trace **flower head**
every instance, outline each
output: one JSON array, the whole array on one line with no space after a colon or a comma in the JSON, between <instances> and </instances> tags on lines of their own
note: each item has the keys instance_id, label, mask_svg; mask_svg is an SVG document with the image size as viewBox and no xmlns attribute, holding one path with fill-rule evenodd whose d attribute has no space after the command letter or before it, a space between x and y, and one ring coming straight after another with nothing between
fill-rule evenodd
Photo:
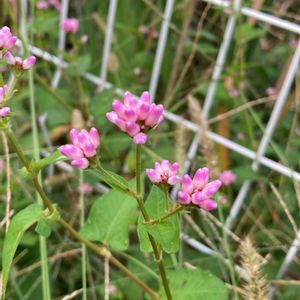
<instances>
[{"instance_id":1,"label":"flower head","mask_svg":"<svg viewBox=\"0 0 300 300\"><path fill-rule=\"evenodd\" d=\"M17 40L17 37L12 35L10 28L6 26L5 26L0 29L0 52L2 56L2 50L11 50L14 46Z\"/></svg>"},{"instance_id":2,"label":"flower head","mask_svg":"<svg viewBox=\"0 0 300 300\"><path fill-rule=\"evenodd\" d=\"M62 146L58 148L62 155L69 157L72 160L71 163L75 168L84 169L88 168L90 164L90 159L96 156L97 152L97 147L98 149L100 143L99 138L99 134L96 128L91 128L89 132L84 129L79 132L77 129L72 129L70 132L70 137L72 141L72 144L67 144Z\"/></svg>"},{"instance_id":3,"label":"flower head","mask_svg":"<svg viewBox=\"0 0 300 300\"><path fill-rule=\"evenodd\" d=\"M83 184L79 186L77 190L79 191L77 192L82 192L84 194L90 194L92 192L93 188L90 184L87 183L83 183Z\"/></svg>"},{"instance_id":4,"label":"flower head","mask_svg":"<svg viewBox=\"0 0 300 300\"><path fill-rule=\"evenodd\" d=\"M89 39L88 35L82 35L80 39L82 43L82 44L86 44L88 41L88 37Z\"/></svg>"},{"instance_id":5,"label":"flower head","mask_svg":"<svg viewBox=\"0 0 300 300\"><path fill-rule=\"evenodd\" d=\"M150 102L150 97L149 93L145 91L141 95L139 100L134 97L130 92L125 92L123 102L115 100L112 105L113 111L106 114L107 119L111 122L118 126L122 131L127 133L128 135L132 137L135 144L145 144L147 140L147 131L161 123L163 120L163 116L164 108L162 104L157 105Z\"/></svg>"},{"instance_id":6,"label":"flower head","mask_svg":"<svg viewBox=\"0 0 300 300\"><path fill-rule=\"evenodd\" d=\"M276 94L276 88L272 86L271 86L266 89L266 93L268 96L272 96Z\"/></svg>"},{"instance_id":7,"label":"flower head","mask_svg":"<svg viewBox=\"0 0 300 300\"><path fill-rule=\"evenodd\" d=\"M31 56L23 60L22 58L13 56L11 53L12 52L7 51L6 56L5 54L8 64L11 65L14 69L16 71L22 71L30 69L36 62L36 58L35 56Z\"/></svg>"},{"instance_id":8,"label":"flower head","mask_svg":"<svg viewBox=\"0 0 300 300\"><path fill-rule=\"evenodd\" d=\"M181 189L178 194L179 201L185 205L193 204L203 209L208 211L213 210L217 208L217 203L210 198L218 191L222 184L220 180L214 180L209 183L209 170L206 168L199 168L194 175L192 179L188 174L183 176Z\"/></svg>"},{"instance_id":9,"label":"flower head","mask_svg":"<svg viewBox=\"0 0 300 300\"><path fill-rule=\"evenodd\" d=\"M227 170L223 171L219 176L219 180L220 179L223 185L228 186L232 183L235 182L236 178L236 176L233 172L229 170Z\"/></svg>"},{"instance_id":10,"label":"flower head","mask_svg":"<svg viewBox=\"0 0 300 300\"><path fill-rule=\"evenodd\" d=\"M62 23L62 28L65 32L69 33L68 32L76 33L77 32L79 27L79 23L78 19L74 18L69 18L65 19Z\"/></svg>"},{"instance_id":11,"label":"flower head","mask_svg":"<svg viewBox=\"0 0 300 300\"><path fill-rule=\"evenodd\" d=\"M37 8L41 10L45 10L49 8L49 3L46 1L38 1L36 5Z\"/></svg>"},{"instance_id":12,"label":"flower head","mask_svg":"<svg viewBox=\"0 0 300 300\"><path fill-rule=\"evenodd\" d=\"M48 0L49 5L53 6L57 11L60 11L61 9L61 4L59 0Z\"/></svg>"},{"instance_id":13,"label":"flower head","mask_svg":"<svg viewBox=\"0 0 300 300\"><path fill-rule=\"evenodd\" d=\"M10 114L11 110L9 107L2 107L4 108L0 108L0 118L2 118L6 117Z\"/></svg>"},{"instance_id":14,"label":"flower head","mask_svg":"<svg viewBox=\"0 0 300 300\"><path fill-rule=\"evenodd\" d=\"M163 160L161 163L155 162L154 167L154 169L146 169L146 173L150 181L155 184L159 184L174 185L180 182L180 177L178 176L179 164L176 162L172 164L167 160Z\"/></svg>"}]
</instances>

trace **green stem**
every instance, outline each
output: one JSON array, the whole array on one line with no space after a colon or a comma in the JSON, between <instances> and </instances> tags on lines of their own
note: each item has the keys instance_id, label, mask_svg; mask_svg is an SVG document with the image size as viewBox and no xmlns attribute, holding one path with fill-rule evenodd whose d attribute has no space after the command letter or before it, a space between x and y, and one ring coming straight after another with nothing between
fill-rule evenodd
<instances>
[{"instance_id":1,"label":"green stem","mask_svg":"<svg viewBox=\"0 0 300 300\"><path fill-rule=\"evenodd\" d=\"M117 186L123 191L129 195L135 198L137 198L137 194L120 181L116 178L112 176L109 172L104 169L98 161L96 166L95 169L95 170L99 172L100 175L104 175L108 180L107 181L108 185L110 183L112 183Z\"/></svg>"},{"instance_id":2,"label":"green stem","mask_svg":"<svg viewBox=\"0 0 300 300\"><path fill-rule=\"evenodd\" d=\"M222 226L223 243L225 252L228 259L228 264L225 264L228 266L231 280L234 287L233 292L234 290L234 298L235 300L239 299L238 293L236 287L237 289L237 284L235 276L235 272L234 270L231 252L228 240L228 236L224 226ZM223 225L224 225L224 218L222 209L220 203L218 203L218 211L220 220Z\"/></svg>"},{"instance_id":3,"label":"green stem","mask_svg":"<svg viewBox=\"0 0 300 300\"><path fill-rule=\"evenodd\" d=\"M136 191L138 196L140 196L141 192L141 145L137 145L136 148Z\"/></svg>"},{"instance_id":4,"label":"green stem","mask_svg":"<svg viewBox=\"0 0 300 300\"><path fill-rule=\"evenodd\" d=\"M32 130L32 134L34 150L34 158L37 162L40 158L40 150L38 137L38 133L36 121L36 115L34 95L33 75L32 70L28 70L28 74L30 90L30 106L31 110ZM43 299L47 300L47 299L51 300L51 292L50 287L49 272L47 256L47 249L46 238L42 236L39 237L40 243L41 263L42 277L43 295ZM40 172L34 180L34 184L37 184L40 188L42 180L41 174ZM36 195L38 204L42 204L43 202L39 193L37 191Z\"/></svg>"},{"instance_id":5,"label":"green stem","mask_svg":"<svg viewBox=\"0 0 300 300\"><path fill-rule=\"evenodd\" d=\"M178 203L175 203L173 207L172 207L167 211L165 215L160 218L152 220L150 220L147 222L145 223L150 224L155 224L159 223L175 214L183 210L184 208L183 206Z\"/></svg>"},{"instance_id":6,"label":"green stem","mask_svg":"<svg viewBox=\"0 0 300 300\"><path fill-rule=\"evenodd\" d=\"M12 96L16 85L18 80L18 77L14 74L13 73L13 78L8 90L3 100L3 105L5 105L5 104Z\"/></svg>"},{"instance_id":7,"label":"green stem","mask_svg":"<svg viewBox=\"0 0 300 300\"><path fill-rule=\"evenodd\" d=\"M114 257L112 255L108 249L104 247L100 247L88 240L83 237L65 221L61 217L57 222L76 240L84 244L98 255L109 259L111 263L121 270L125 274L130 278L137 284L154 299L160 299L156 292L152 290L152 289L139 279L132 273L120 262ZM14 137L6 127L5 132L7 137L14 148L20 160L29 173L31 172L30 165L23 152L17 143ZM34 187L44 202L44 204L51 213L54 209L51 203L37 179L33 178Z\"/></svg>"},{"instance_id":8,"label":"green stem","mask_svg":"<svg viewBox=\"0 0 300 300\"><path fill-rule=\"evenodd\" d=\"M31 69L27 71L28 75L29 90L30 96L30 105L32 128L32 138L33 140L34 158L37 162L40 158L40 150L39 143L37 126L36 121L36 114L34 93L34 89L33 70ZM43 300L51 300L51 294L50 285L48 264L47 255L47 249L46 238L40 235L39 240L40 248L41 264L42 280ZM20 1L21 21L21 27L23 30L23 44L25 51L26 55L29 55L28 48L27 18L27 3L24 1ZM34 177L33 181L34 185L42 190L41 185L41 172L39 175ZM38 204L43 204L44 200L37 189L36 196ZM10 93L13 93L14 84L17 79L15 76L10 88L8 92L10 98ZM32 9L31 14L32 18L34 18L34 8L35 7L31 6ZM49 201L50 207L51 205Z\"/></svg>"},{"instance_id":9,"label":"green stem","mask_svg":"<svg viewBox=\"0 0 300 300\"><path fill-rule=\"evenodd\" d=\"M28 172L31 172L30 167L30 165L23 152L19 146L15 138L8 129L4 131L8 139L14 148L17 154L17 155ZM33 176L32 180L35 188L38 193L43 201L45 208L46 206L51 214L54 210L52 205L36 177L37 176Z\"/></svg>"},{"instance_id":10,"label":"green stem","mask_svg":"<svg viewBox=\"0 0 300 300\"><path fill-rule=\"evenodd\" d=\"M83 300L87 300L87 268L86 263L87 259L86 246L84 243L81 247L82 251L82 284L83 294L82 298ZM84 181L83 169L79 171L80 176L79 176L80 196L80 217L81 229L84 225L85 221L85 215L84 196L84 191L83 187Z\"/></svg>"},{"instance_id":11,"label":"green stem","mask_svg":"<svg viewBox=\"0 0 300 300\"><path fill-rule=\"evenodd\" d=\"M148 237L152 247L154 253L155 259L158 265L163 285L166 295L168 300L172 300L172 297L164 265L161 250L159 250L157 245L156 242L152 236L148 233ZM144 205L144 203L140 194L141 194L141 145L137 145L136 148L136 186L137 200L139 207L146 222L150 221L149 215L148 214Z\"/></svg>"},{"instance_id":12,"label":"green stem","mask_svg":"<svg viewBox=\"0 0 300 300\"><path fill-rule=\"evenodd\" d=\"M3 76L1 71L0 73L0 87L3 87L4 85Z\"/></svg>"}]
</instances>

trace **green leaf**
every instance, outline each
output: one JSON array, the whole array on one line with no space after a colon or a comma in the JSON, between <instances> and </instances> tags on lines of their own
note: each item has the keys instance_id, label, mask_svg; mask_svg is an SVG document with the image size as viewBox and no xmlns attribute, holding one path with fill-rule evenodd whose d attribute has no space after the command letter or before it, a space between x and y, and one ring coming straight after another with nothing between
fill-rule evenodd
<instances>
[{"instance_id":1,"label":"green leaf","mask_svg":"<svg viewBox=\"0 0 300 300\"><path fill-rule=\"evenodd\" d=\"M5 299L5 292L7 284L9 273L14 256L18 245L25 231L42 217L43 213L43 210L41 206L37 204L32 204L24 209L14 216L10 224L7 232L5 237L2 254L2 284L1 299Z\"/></svg>"},{"instance_id":2,"label":"green leaf","mask_svg":"<svg viewBox=\"0 0 300 300\"><path fill-rule=\"evenodd\" d=\"M152 225L150 224L144 224L144 219L141 214L138 220L138 234L140 241L140 245L141 251L146 252L152 252L152 248L148 237L148 233L152 235L156 241L156 242L160 244L165 252L170 253L174 253L178 251L179 247L179 224L178 215L174 215L157 224ZM146 201L145 206L150 218L153 219L157 219L163 216L165 213L172 205L171 201L168 199L166 204L164 192L157 186L153 185L150 193Z\"/></svg>"},{"instance_id":3,"label":"green leaf","mask_svg":"<svg viewBox=\"0 0 300 300\"><path fill-rule=\"evenodd\" d=\"M81 230L81 234L86 238L93 241L99 241L112 247L113 249L121 251L128 249L129 243L129 227L132 220L135 215L137 203L135 199L125 194L112 189L96 200L92 207L85 225Z\"/></svg>"},{"instance_id":4,"label":"green leaf","mask_svg":"<svg viewBox=\"0 0 300 300\"><path fill-rule=\"evenodd\" d=\"M244 42L245 43L250 41L251 40L259 38L265 35L266 35L266 33L264 29L254 27L248 24L243 24L239 26L239 31L236 32L236 39L238 39L240 43L241 41L241 36L242 38L242 42Z\"/></svg>"},{"instance_id":5,"label":"green leaf","mask_svg":"<svg viewBox=\"0 0 300 300\"><path fill-rule=\"evenodd\" d=\"M103 171L98 169L90 169L89 171L96 175L101 181L103 181L113 188L124 193L128 187L128 182L126 179L119 175L110 171L106 170ZM106 175L108 174L109 176Z\"/></svg>"},{"instance_id":6,"label":"green leaf","mask_svg":"<svg viewBox=\"0 0 300 300\"><path fill-rule=\"evenodd\" d=\"M34 162L32 167L33 167L36 172L38 172L42 169L46 167L51 164L68 159L64 156L57 150L52 154L45 158L38 161L39 162Z\"/></svg>"},{"instance_id":7,"label":"green leaf","mask_svg":"<svg viewBox=\"0 0 300 300\"><path fill-rule=\"evenodd\" d=\"M210 273L199 269L194 270L186 269L181 269L179 270L169 271L167 274L173 298L173 300L183 300L181 299L196 300L202 299L209 300L224 300L228 299L228 292L225 284L221 280ZM167 299L164 292L161 286L160 293L162 300Z\"/></svg>"}]
</instances>

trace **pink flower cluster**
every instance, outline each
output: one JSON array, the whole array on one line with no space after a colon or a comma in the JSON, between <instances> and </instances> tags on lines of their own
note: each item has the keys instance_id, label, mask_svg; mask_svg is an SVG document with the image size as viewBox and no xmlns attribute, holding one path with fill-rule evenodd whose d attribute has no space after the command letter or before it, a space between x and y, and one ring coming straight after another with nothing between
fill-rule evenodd
<instances>
[{"instance_id":1,"label":"pink flower cluster","mask_svg":"<svg viewBox=\"0 0 300 300\"><path fill-rule=\"evenodd\" d=\"M99 134L96 128L91 128L89 132L84 129L79 132L77 129L72 129L70 132L70 137L72 141L72 144L67 144L62 146L58 148L62 155L66 156L71 159L72 159L71 164L76 168L80 169L84 169L88 168L90 163L88 159L95 157L97 153L97 149L100 143Z\"/></svg>"},{"instance_id":2,"label":"pink flower cluster","mask_svg":"<svg viewBox=\"0 0 300 300\"><path fill-rule=\"evenodd\" d=\"M193 179L188 175L183 176L181 189L178 194L179 201L185 205L193 204L207 211L213 210L217 208L217 203L210 198L218 191L222 184L220 180L214 180L209 183L209 170L206 168L199 168L194 175Z\"/></svg>"},{"instance_id":3,"label":"pink flower cluster","mask_svg":"<svg viewBox=\"0 0 300 300\"><path fill-rule=\"evenodd\" d=\"M5 97L5 95L8 90L8 86L6 85L2 86L4 87L0 87L0 118L6 117L6 116L10 114L11 111L9 107L2 107L3 101Z\"/></svg>"},{"instance_id":4,"label":"pink flower cluster","mask_svg":"<svg viewBox=\"0 0 300 300\"><path fill-rule=\"evenodd\" d=\"M179 168L179 164L176 162L172 164L167 160L163 160L161 163L155 162L154 166L156 167L153 169L146 169L146 173L151 182L155 184L161 184L174 185L180 182L180 178L178 175Z\"/></svg>"},{"instance_id":5,"label":"pink flower cluster","mask_svg":"<svg viewBox=\"0 0 300 300\"><path fill-rule=\"evenodd\" d=\"M9 115L11 111L12 110L8 107L2 107L4 108L0 108L0 118L3 118Z\"/></svg>"},{"instance_id":6,"label":"pink flower cluster","mask_svg":"<svg viewBox=\"0 0 300 300\"><path fill-rule=\"evenodd\" d=\"M234 173L233 172L229 170L227 170L223 171L219 176L219 179L222 183L223 185L228 186L232 183L236 181L236 177Z\"/></svg>"},{"instance_id":7,"label":"pink flower cluster","mask_svg":"<svg viewBox=\"0 0 300 300\"><path fill-rule=\"evenodd\" d=\"M22 58L16 56L16 57L11 54L8 50L5 56L9 65L13 66L14 70L20 71L21 70L27 70L31 68L36 62L36 58L35 56L31 56L23 60Z\"/></svg>"},{"instance_id":8,"label":"pink flower cluster","mask_svg":"<svg viewBox=\"0 0 300 300\"><path fill-rule=\"evenodd\" d=\"M2 50L11 50L14 46L17 40L17 37L12 35L10 28L6 26L5 26L0 29L0 60L2 57Z\"/></svg>"},{"instance_id":9,"label":"pink flower cluster","mask_svg":"<svg viewBox=\"0 0 300 300\"><path fill-rule=\"evenodd\" d=\"M36 5L38 9L44 10L50 8L48 7L52 6L58 11L62 10L61 9L61 4L59 0L49 0L47 1L43 0L45 1L38 1Z\"/></svg>"},{"instance_id":10,"label":"pink flower cluster","mask_svg":"<svg viewBox=\"0 0 300 300\"><path fill-rule=\"evenodd\" d=\"M79 23L78 19L74 18L68 18L63 21L61 27L62 25L62 28L66 33L70 32L75 33L77 32L79 27Z\"/></svg>"},{"instance_id":11,"label":"pink flower cluster","mask_svg":"<svg viewBox=\"0 0 300 300\"><path fill-rule=\"evenodd\" d=\"M81 184L83 185L78 186L78 189L77 189L79 193L82 192L84 194L89 194L93 191L93 187L90 184L86 183Z\"/></svg>"},{"instance_id":12,"label":"pink flower cluster","mask_svg":"<svg viewBox=\"0 0 300 300\"><path fill-rule=\"evenodd\" d=\"M150 102L150 97L149 92L146 91L141 94L141 96L139 100L134 97L129 91L124 94L123 103L119 100L115 100L112 105L113 111L106 114L107 119L111 122L118 126L122 131L126 133L133 138L133 142L136 144L145 144L147 140L147 131L161 123L163 120L163 116L164 108L162 104L157 105Z\"/></svg>"}]
</instances>

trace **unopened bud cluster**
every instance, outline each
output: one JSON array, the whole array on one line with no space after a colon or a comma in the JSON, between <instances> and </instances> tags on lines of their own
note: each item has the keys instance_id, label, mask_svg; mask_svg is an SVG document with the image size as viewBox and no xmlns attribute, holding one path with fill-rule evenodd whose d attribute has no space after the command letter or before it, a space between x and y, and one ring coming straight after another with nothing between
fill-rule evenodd
<instances>
[{"instance_id":1,"label":"unopened bud cluster","mask_svg":"<svg viewBox=\"0 0 300 300\"><path fill-rule=\"evenodd\" d=\"M91 128L89 132L84 129L80 131L76 129L72 129L70 132L70 137L72 141L72 144L66 144L58 148L62 155L66 156L72 160L71 163L73 166L79 169L85 169L89 167L91 158L95 157L97 153L97 149L99 146L100 142L99 138L99 134L96 128Z\"/></svg>"},{"instance_id":2,"label":"unopened bud cluster","mask_svg":"<svg viewBox=\"0 0 300 300\"><path fill-rule=\"evenodd\" d=\"M2 118L8 116L10 112L11 111L9 107L3 107L3 103L5 98L5 94L6 94L8 90L8 86L6 85L2 86L4 87L0 87L0 118Z\"/></svg>"},{"instance_id":3,"label":"unopened bud cluster","mask_svg":"<svg viewBox=\"0 0 300 300\"><path fill-rule=\"evenodd\" d=\"M217 208L217 203L210 198L218 191L222 184L220 180L214 180L209 183L209 170L206 168L201 168L197 170L193 178L188 175L184 175L182 179L178 176L179 165L177 162L170 164L168 160L163 160L161 163L155 162L155 169L146 169L146 173L151 182L157 185L171 186L181 182L181 189L178 194L178 199L180 203L184 205L188 205L192 204L207 211L213 210Z\"/></svg>"},{"instance_id":4,"label":"unopened bud cluster","mask_svg":"<svg viewBox=\"0 0 300 300\"><path fill-rule=\"evenodd\" d=\"M0 28L0 61L5 57L7 62L11 67L15 76L17 77L21 75L24 71L29 69L35 64L36 60L35 56L31 56L23 60L21 57L15 56L11 53L17 41L17 37L12 34L10 28L6 26ZM0 86L0 119L7 117L11 111L10 107L5 106L7 101L9 97L10 98L13 93L13 86L10 91L7 85L2 85L4 86Z\"/></svg>"},{"instance_id":5,"label":"unopened bud cluster","mask_svg":"<svg viewBox=\"0 0 300 300\"><path fill-rule=\"evenodd\" d=\"M148 92L143 92L139 100L134 97L130 92L126 92L123 98L123 102L115 100L112 105L113 111L106 114L107 119L111 122L118 126L122 131L127 133L131 138L132 136L134 144L145 144L147 140L147 133L151 128L155 127L160 124L163 120L163 115L164 109L163 105L159 104L157 105L150 102L150 96Z\"/></svg>"}]
</instances>

